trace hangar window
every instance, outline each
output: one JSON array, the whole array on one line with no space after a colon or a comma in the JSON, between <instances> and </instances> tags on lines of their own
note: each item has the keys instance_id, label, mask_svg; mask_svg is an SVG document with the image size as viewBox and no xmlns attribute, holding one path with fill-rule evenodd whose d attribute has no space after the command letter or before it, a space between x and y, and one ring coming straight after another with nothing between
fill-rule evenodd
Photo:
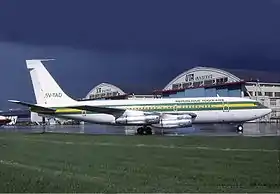
<instances>
[{"instance_id":1,"label":"hangar window","mask_svg":"<svg viewBox=\"0 0 280 194\"><path fill-rule=\"evenodd\" d=\"M222 84L227 82L228 80L228 78L227 77L223 77L223 78L216 79L216 84Z\"/></svg>"},{"instance_id":2,"label":"hangar window","mask_svg":"<svg viewBox=\"0 0 280 194\"><path fill-rule=\"evenodd\" d=\"M249 96L254 96L253 92L252 91L248 91L248 93L251 95Z\"/></svg>"},{"instance_id":3,"label":"hangar window","mask_svg":"<svg viewBox=\"0 0 280 194\"><path fill-rule=\"evenodd\" d=\"M202 85L204 83L201 81L199 82L194 82L193 85L194 87L198 87Z\"/></svg>"},{"instance_id":4,"label":"hangar window","mask_svg":"<svg viewBox=\"0 0 280 194\"><path fill-rule=\"evenodd\" d=\"M181 85L182 84L173 84L172 87L172 89L179 89Z\"/></svg>"},{"instance_id":5,"label":"hangar window","mask_svg":"<svg viewBox=\"0 0 280 194\"><path fill-rule=\"evenodd\" d=\"M191 82L187 82L189 83L183 83L183 88L187 88L191 86Z\"/></svg>"},{"instance_id":6,"label":"hangar window","mask_svg":"<svg viewBox=\"0 0 280 194\"><path fill-rule=\"evenodd\" d=\"M271 96L269 97L273 96L273 93L272 92L265 92L265 96Z\"/></svg>"},{"instance_id":7,"label":"hangar window","mask_svg":"<svg viewBox=\"0 0 280 194\"><path fill-rule=\"evenodd\" d=\"M272 106L276 106L276 99L270 99L270 105Z\"/></svg>"},{"instance_id":8,"label":"hangar window","mask_svg":"<svg viewBox=\"0 0 280 194\"><path fill-rule=\"evenodd\" d=\"M214 81L213 83L214 80L204 80L204 85L207 86L213 85Z\"/></svg>"},{"instance_id":9,"label":"hangar window","mask_svg":"<svg viewBox=\"0 0 280 194\"><path fill-rule=\"evenodd\" d=\"M280 97L280 92L275 92L275 97Z\"/></svg>"},{"instance_id":10,"label":"hangar window","mask_svg":"<svg viewBox=\"0 0 280 194\"><path fill-rule=\"evenodd\" d=\"M272 111L271 113L271 117L275 117L273 118L277 117L276 111Z\"/></svg>"},{"instance_id":11,"label":"hangar window","mask_svg":"<svg viewBox=\"0 0 280 194\"><path fill-rule=\"evenodd\" d=\"M92 93L89 98L92 99L96 98L95 97L94 93L93 95Z\"/></svg>"},{"instance_id":12,"label":"hangar window","mask_svg":"<svg viewBox=\"0 0 280 194\"><path fill-rule=\"evenodd\" d=\"M101 93L102 88L97 88L96 91L96 93Z\"/></svg>"},{"instance_id":13,"label":"hangar window","mask_svg":"<svg viewBox=\"0 0 280 194\"><path fill-rule=\"evenodd\" d=\"M252 96L250 92L246 91L244 92L244 96L247 96L245 97L249 96L249 94Z\"/></svg>"}]
</instances>

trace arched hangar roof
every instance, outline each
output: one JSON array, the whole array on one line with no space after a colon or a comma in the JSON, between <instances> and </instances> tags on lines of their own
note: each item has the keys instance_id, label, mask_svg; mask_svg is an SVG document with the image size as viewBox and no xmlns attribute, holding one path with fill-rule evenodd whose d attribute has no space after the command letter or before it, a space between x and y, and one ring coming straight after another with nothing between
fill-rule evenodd
<instances>
[{"instance_id":1,"label":"arched hangar roof","mask_svg":"<svg viewBox=\"0 0 280 194\"><path fill-rule=\"evenodd\" d=\"M99 98L111 96L125 95L125 92L118 87L114 85L107 83L102 83L96 86L86 95L86 99L95 98Z\"/></svg>"},{"instance_id":2,"label":"arched hangar roof","mask_svg":"<svg viewBox=\"0 0 280 194\"><path fill-rule=\"evenodd\" d=\"M184 87L197 87L205 85L209 85L227 83L239 82L244 81L229 72L220 69L209 67L196 67L191 69L180 74L168 83L163 90L169 90L176 89Z\"/></svg>"}]
</instances>

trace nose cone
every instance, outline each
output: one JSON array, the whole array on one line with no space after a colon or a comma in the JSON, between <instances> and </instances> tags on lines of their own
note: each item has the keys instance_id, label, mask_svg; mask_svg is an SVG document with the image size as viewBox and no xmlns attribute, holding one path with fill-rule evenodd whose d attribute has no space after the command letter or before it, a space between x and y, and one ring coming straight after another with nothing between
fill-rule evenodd
<instances>
[{"instance_id":1,"label":"nose cone","mask_svg":"<svg viewBox=\"0 0 280 194\"><path fill-rule=\"evenodd\" d=\"M264 115L270 114L272 111L272 109L268 108L266 110L267 113Z\"/></svg>"},{"instance_id":2,"label":"nose cone","mask_svg":"<svg viewBox=\"0 0 280 194\"><path fill-rule=\"evenodd\" d=\"M264 108L266 109L262 109L260 113L261 113L261 117L265 116L271 113L272 111L272 109L268 108Z\"/></svg>"}]
</instances>

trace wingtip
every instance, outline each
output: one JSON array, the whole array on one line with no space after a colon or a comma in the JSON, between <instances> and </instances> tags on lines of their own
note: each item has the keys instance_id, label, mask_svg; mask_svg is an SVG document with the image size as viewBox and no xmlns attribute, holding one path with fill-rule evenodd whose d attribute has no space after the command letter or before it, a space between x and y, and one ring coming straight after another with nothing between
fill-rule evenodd
<instances>
[{"instance_id":1,"label":"wingtip","mask_svg":"<svg viewBox=\"0 0 280 194\"><path fill-rule=\"evenodd\" d=\"M21 101L15 100L7 100L10 102L15 103L19 103Z\"/></svg>"}]
</instances>

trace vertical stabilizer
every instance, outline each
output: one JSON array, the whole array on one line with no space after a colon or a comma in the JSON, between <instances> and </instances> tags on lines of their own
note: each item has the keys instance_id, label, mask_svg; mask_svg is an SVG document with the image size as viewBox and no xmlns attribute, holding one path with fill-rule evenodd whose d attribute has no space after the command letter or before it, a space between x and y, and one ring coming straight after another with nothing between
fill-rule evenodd
<instances>
[{"instance_id":1,"label":"vertical stabilizer","mask_svg":"<svg viewBox=\"0 0 280 194\"><path fill-rule=\"evenodd\" d=\"M67 104L75 102L76 101L72 99L63 92L63 91L50 74L44 66L42 62L43 61L48 61L52 59L45 59L43 60L26 60L27 67L30 73L31 78L36 99L38 105L39 104L47 104L45 105L54 104Z\"/></svg>"}]
</instances>

